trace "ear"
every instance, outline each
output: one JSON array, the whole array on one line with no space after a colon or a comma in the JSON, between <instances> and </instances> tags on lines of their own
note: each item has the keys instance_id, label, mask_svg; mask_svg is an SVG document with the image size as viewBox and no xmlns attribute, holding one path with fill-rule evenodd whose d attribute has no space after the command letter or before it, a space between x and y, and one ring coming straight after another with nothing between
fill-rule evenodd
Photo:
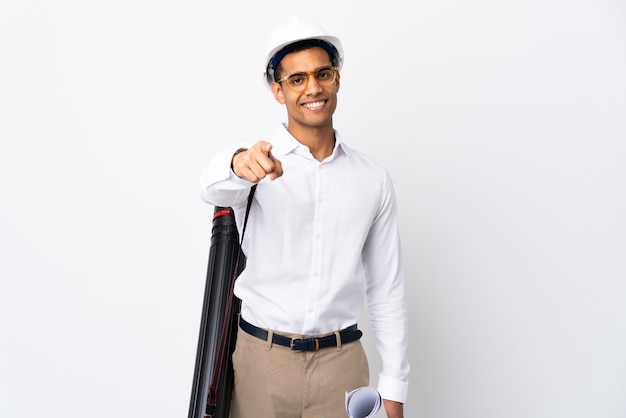
<instances>
[{"instance_id":1,"label":"ear","mask_svg":"<svg viewBox=\"0 0 626 418\"><path fill-rule=\"evenodd\" d=\"M274 96L276 101L281 104L285 104L285 101L281 85L277 82L273 82L271 86L272 92Z\"/></svg>"},{"instance_id":2,"label":"ear","mask_svg":"<svg viewBox=\"0 0 626 418\"><path fill-rule=\"evenodd\" d=\"M337 71L335 83L336 85L336 90L338 93L340 86L340 74L338 70Z\"/></svg>"}]
</instances>

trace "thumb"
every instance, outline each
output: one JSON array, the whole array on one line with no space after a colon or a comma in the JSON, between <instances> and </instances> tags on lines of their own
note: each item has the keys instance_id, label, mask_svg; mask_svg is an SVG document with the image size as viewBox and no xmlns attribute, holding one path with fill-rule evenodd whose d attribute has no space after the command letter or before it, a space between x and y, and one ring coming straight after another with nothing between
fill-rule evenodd
<instances>
[{"instance_id":1,"label":"thumb","mask_svg":"<svg viewBox=\"0 0 626 418\"><path fill-rule=\"evenodd\" d=\"M274 163L274 169L270 174L270 179L273 180L283 175L283 170L281 161L276 158L270 153L269 152L269 157L271 158Z\"/></svg>"}]
</instances>

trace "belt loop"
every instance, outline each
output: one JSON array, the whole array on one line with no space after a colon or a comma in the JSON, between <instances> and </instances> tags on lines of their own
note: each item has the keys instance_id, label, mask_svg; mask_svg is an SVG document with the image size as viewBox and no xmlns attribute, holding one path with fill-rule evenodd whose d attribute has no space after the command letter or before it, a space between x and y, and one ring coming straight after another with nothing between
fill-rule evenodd
<instances>
[{"instance_id":1,"label":"belt loop","mask_svg":"<svg viewBox=\"0 0 626 418\"><path fill-rule=\"evenodd\" d=\"M270 351L272 347L273 335L273 330L268 330L268 336L266 342L266 351Z\"/></svg>"},{"instance_id":2,"label":"belt loop","mask_svg":"<svg viewBox=\"0 0 626 418\"><path fill-rule=\"evenodd\" d=\"M336 340L337 351L341 351L342 347L342 343L340 333L339 331L334 331L335 336Z\"/></svg>"}]
</instances>

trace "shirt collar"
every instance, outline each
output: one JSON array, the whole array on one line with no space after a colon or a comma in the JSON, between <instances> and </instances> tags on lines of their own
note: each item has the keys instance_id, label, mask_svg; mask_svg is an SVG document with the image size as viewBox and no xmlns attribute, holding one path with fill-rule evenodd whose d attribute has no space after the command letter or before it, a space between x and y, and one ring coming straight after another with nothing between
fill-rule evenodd
<instances>
[{"instance_id":1,"label":"shirt collar","mask_svg":"<svg viewBox=\"0 0 626 418\"><path fill-rule=\"evenodd\" d=\"M281 125L273 139L273 146L272 153L276 156L284 156L291 153L299 154L304 153L310 154L310 152L306 146L302 144L293 136L289 132L285 123L281 124ZM341 154L350 155L348 147L343 142L337 130L335 130L335 147L330 158L332 159Z\"/></svg>"}]
</instances>

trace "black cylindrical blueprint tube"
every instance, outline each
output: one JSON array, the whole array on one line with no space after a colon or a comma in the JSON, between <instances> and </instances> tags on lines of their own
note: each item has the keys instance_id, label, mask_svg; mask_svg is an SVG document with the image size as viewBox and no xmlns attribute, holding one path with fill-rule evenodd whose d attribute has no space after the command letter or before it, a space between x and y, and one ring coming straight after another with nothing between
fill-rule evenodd
<instances>
[{"instance_id":1,"label":"black cylindrical blueprint tube","mask_svg":"<svg viewBox=\"0 0 626 418\"><path fill-rule=\"evenodd\" d=\"M229 418L230 401L234 377L232 367L232 353L234 349L237 329L237 315L240 309L240 302L233 294L232 290L235 279L245 267L245 256L240 250L239 236L232 207L215 207L213 221L207 273L194 375L188 418Z\"/></svg>"}]
</instances>

